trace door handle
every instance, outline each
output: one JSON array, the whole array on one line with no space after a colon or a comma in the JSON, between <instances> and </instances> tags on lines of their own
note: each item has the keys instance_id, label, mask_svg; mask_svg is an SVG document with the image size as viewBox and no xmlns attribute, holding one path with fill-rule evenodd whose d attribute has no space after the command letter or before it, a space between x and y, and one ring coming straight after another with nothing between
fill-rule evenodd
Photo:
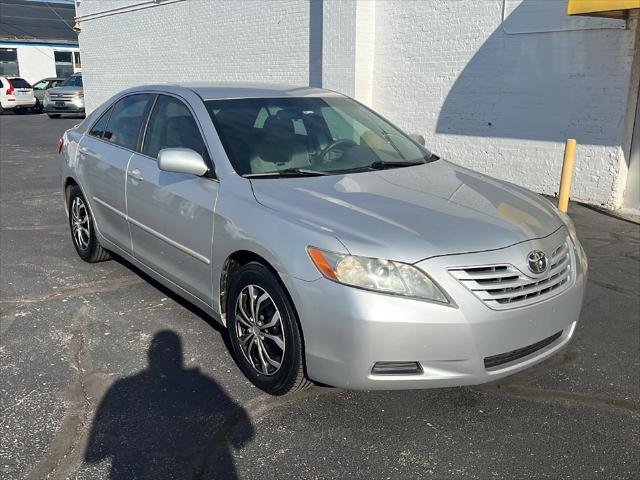
<instances>
[{"instance_id":1,"label":"door handle","mask_svg":"<svg viewBox=\"0 0 640 480\"><path fill-rule=\"evenodd\" d=\"M130 171L128 171L128 176L134 180L137 181L142 181L143 179L143 177L140 170L136 168Z\"/></svg>"}]
</instances>

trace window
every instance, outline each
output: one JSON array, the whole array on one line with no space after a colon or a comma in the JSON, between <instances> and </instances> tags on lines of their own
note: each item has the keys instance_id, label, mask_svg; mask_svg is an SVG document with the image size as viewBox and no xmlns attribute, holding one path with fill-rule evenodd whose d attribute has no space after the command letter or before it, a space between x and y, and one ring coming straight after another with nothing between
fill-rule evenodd
<instances>
[{"instance_id":1,"label":"window","mask_svg":"<svg viewBox=\"0 0 640 480\"><path fill-rule=\"evenodd\" d=\"M109 108L96 122L91 129L89 133L92 137L93 136L100 138L102 137L111 112L113 108Z\"/></svg>"},{"instance_id":2,"label":"window","mask_svg":"<svg viewBox=\"0 0 640 480\"><path fill-rule=\"evenodd\" d=\"M74 72L72 54L72 52L68 51L55 51L54 53L56 72L56 76L64 78L69 76L73 74Z\"/></svg>"},{"instance_id":3,"label":"window","mask_svg":"<svg viewBox=\"0 0 640 480\"><path fill-rule=\"evenodd\" d=\"M50 83L50 81L48 80L43 80L37 83L33 86L34 90L46 90L48 87Z\"/></svg>"},{"instance_id":4,"label":"window","mask_svg":"<svg viewBox=\"0 0 640 480\"><path fill-rule=\"evenodd\" d=\"M82 65L81 66L80 52L74 52L74 66L76 70L77 70L81 69Z\"/></svg>"},{"instance_id":5,"label":"window","mask_svg":"<svg viewBox=\"0 0 640 480\"><path fill-rule=\"evenodd\" d=\"M76 74L69 77L64 80L60 83L60 86L74 86L81 87L83 86L82 77L80 74Z\"/></svg>"},{"instance_id":6,"label":"window","mask_svg":"<svg viewBox=\"0 0 640 480\"><path fill-rule=\"evenodd\" d=\"M0 48L0 76L19 76L19 70L17 57L17 53L16 49L8 48Z\"/></svg>"},{"instance_id":7,"label":"window","mask_svg":"<svg viewBox=\"0 0 640 480\"><path fill-rule=\"evenodd\" d=\"M25 89L31 89L32 87L27 81L21 78L12 78L10 81L14 88Z\"/></svg>"},{"instance_id":8,"label":"window","mask_svg":"<svg viewBox=\"0 0 640 480\"><path fill-rule=\"evenodd\" d=\"M272 98L209 100L205 104L233 166L239 174L267 174L289 169L313 169L329 173L369 171L375 163L391 164L397 163L399 167L427 162L431 154L392 125L368 109L349 99L332 96L301 98Z\"/></svg>"},{"instance_id":9,"label":"window","mask_svg":"<svg viewBox=\"0 0 640 480\"><path fill-rule=\"evenodd\" d=\"M169 96L161 95L157 101L150 119L146 134L142 153L156 159L159 151L165 148L188 148L194 150L207 160L208 156L206 147L197 124L189 109L182 101Z\"/></svg>"},{"instance_id":10,"label":"window","mask_svg":"<svg viewBox=\"0 0 640 480\"><path fill-rule=\"evenodd\" d=\"M103 134L103 138L115 144L132 150L136 149L140 127L146 117L151 96L147 94L137 94L125 97L118 101L113 108L108 124Z\"/></svg>"}]
</instances>

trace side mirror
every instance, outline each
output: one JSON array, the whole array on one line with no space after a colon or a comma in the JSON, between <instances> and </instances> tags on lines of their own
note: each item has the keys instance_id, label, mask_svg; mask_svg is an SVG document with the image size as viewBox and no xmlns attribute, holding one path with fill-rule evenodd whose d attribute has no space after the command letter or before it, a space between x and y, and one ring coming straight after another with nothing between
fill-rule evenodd
<instances>
[{"instance_id":1,"label":"side mirror","mask_svg":"<svg viewBox=\"0 0 640 480\"><path fill-rule=\"evenodd\" d=\"M413 133L414 134L409 134L408 136L417 143L421 145L421 146L425 146L425 140L424 136L419 134Z\"/></svg>"},{"instance_id":2,"label":"side mirror","mask_svg":"<svg viewBox=\"0 0 640 480\"><path fill-rule=\"evenodd\" d=\"M201 155L193 150L186 148L167 148L161 150L158 155L158 167L164 171L188 174L202 176L208 171L208 167Z\"/></svg>"}]
</instances>

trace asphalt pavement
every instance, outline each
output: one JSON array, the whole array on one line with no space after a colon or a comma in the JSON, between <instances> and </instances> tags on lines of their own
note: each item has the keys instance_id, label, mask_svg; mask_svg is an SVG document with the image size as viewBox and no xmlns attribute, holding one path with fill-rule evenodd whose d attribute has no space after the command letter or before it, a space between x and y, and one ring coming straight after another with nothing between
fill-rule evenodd
<instances>
[{"instance_id":1,"label":"asphalt pavement","mask_svg":"<svg viewBox=\"0 0 640 480\"><path fill-rule=\"evenodd\" d=\"M640 474L640 226L573 203L570 210L590 261L589 282L581 321L569 348L538 367L496 383L470 388L385 392L355 392L318 386L291 397L270 397L248 384L228 352L223 329L121 259L90 265L80 260L72 246L63 207L57 165L57 138L80 119L50 119L45 115L0 115L0 477L4 479L70 479L349 478L353 479L422 478L638 478Z\"/></svg>"}]
</instances>

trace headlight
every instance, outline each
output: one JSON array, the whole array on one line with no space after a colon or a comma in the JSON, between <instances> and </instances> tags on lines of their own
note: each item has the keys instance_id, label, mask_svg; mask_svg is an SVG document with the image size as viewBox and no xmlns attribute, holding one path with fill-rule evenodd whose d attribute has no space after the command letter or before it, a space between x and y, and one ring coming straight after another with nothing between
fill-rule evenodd
<instances>
[{"instance_id":1,"label":"headlight","mask_svg":"<svg viewBox=\"0 0 640 480\"><path fill-rule=\"evenodd\" d=\"M575 226L572 220L568 214L560 210L549 200L545 198L549 203L552 207L555 212L558 216L563 222L567 228L571 241L573 244L576 252L583 268L586 271L588 267L588 261L586 255L582 246L577 236Z\"/></svg>"},{"instance_id":2,"label":"headlight","mask_svg":"<svg viewBox=\"0 0 640 480\"><path fill-rule=\"evenodd\" d=\"M80 91L75 94L75 95L79 97L84 97L84 92L82 91Z\"/></svg>"},{"instance_id":3,"label":"headlight","mask_svg":"<svg viewBox=\"0 0 640 480\"><path fill-rule=\"evenodd\" d=\"M577 237L577 232L576 234L575 226L572 220L568 214L556 208L556 212L557 214L566 226L570 236L571 240L575 246L580 244L580 243Z\"/></svg>"},{"instance_id":4,"label":"headlight","mask_svg":"<svg viewBox=\"0 0 640 480\"><path fill-rule=\"evenodd\" d=\"M412 265L388 260L348 255L318 249L310 246L308 252L314 264L323 275L330 280L347 285L369 290L449 304L449 301L441 289L424 273Z\"/></svg>"}]
</instances>

